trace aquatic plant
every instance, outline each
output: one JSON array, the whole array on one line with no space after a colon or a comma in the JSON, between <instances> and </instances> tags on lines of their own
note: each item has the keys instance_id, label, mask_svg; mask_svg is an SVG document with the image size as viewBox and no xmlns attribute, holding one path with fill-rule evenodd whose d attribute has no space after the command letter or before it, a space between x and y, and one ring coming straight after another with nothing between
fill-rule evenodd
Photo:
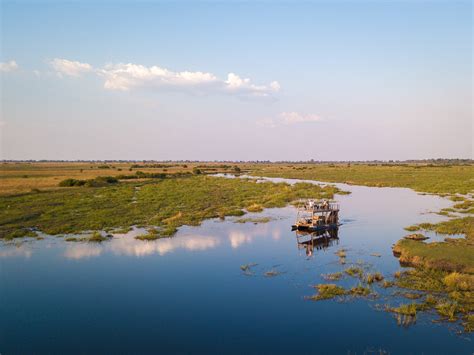
<instances>
[{"instance_id":1,"label":"aquatic plant","mask_svg":"<svg viewBox=\"0 0 474 355\"><path fill-rule=\"evenodd\" d=\"M458 311L458 306L455 302L444 301L439 303L435 307L439 315L445 318L450 321L456 321L457 319L456 314Z\"/></svg>"},{"instance_id":2,"label":"aquatic plant","mask_svg":"<svg viewBox=\"0 0 474 355\"><path fill-rule=\"evenodd\" d=\"M280 272L274 269L272 269L270 270L265 272L264 275L266 277L274 277L279 275L283 272Z\"/></svg>"},{"instance_id":3,"label":"aquatic plant","mask_svg":"<svg viewBox=\"0 0 474 355\"><path fill-rule=\"evenodd\" d=\"M151 228L146 232L148 232L147 234L139 235L135 237L135 239L145 241L151 241L159 239L161 237L158 231L159 230L153 229L155 228Z\"/></svg>"},{"instance_id":4,"label":"aquatic plant","mask_svg":"<svg viewBox=\"0 0 474 355\"><path fill-rule=\"evenodd\" d=\"M409 304L402 304L398 307L389 308L389 311L396 313L398 313L404 315L412 316L416 316L417 312L417 304L413 303Z\"/></svg>"},{"instance_id":5,"label":"aquatic plant","mask_svg":"<svg viewBox=\"0 0 474 355\"><path fill-rule=\"evenodd\" d=\"M382 282L382 287L384 288L388 288L393 286L394 284L394 282L392 281L384 280L383 284Z\"/></svg>"},{"instance_id":6,"label":"aquatic plant","mask_svg":"<svg viewBox=\"0 0 474 355\"><path fill-rule=\"evenodd\" d=\"M344 272L349 275L353 277L362 277L363 273L363 271L360 267L352 266L350 267L345 269Z\"/></svg>"},{"instance_id":7,"label":"aquatic plant","mask_svg":"<svg viewBox=\"0 0 474 355\"><path fill-rule=\"evenodd\" d=\"M234 221L234 223L252 223L256 224L263 223L267 223L273 220L272 219L271 217L262 217L260 218L241 218Z\"/></svg>"},{"instance_id":8,"label":"aquatic plant","mask_svg":"<svg viewBox=\"0 0 474 355\"><path fill-rule=\"evenodd\" d=\"M406 239L411 240L420 241L424 240L429 239L428 237L424 236L425 235L418 233L414 233L416 234L410 234L404 237Z\"/></svg>"},{"instance_id":9,"label":"aquatic plant","mask_svg":"<svg viewBox=\"0 0 474 355\"><path fill-rule=\"evenodd\" d=\"M371 292L370 288L367 287L359 283L357 286L353 287L349 290L349 293L354 296L366 296L370 294Z\"/></svg>"},{"instance_id":10,"label":"aquatic plant","mask_svg":"<svg viewBox=\"0 0 474 355\"><path fill-rule=\"evenodd\" d=\"M97 231L94 231L91 236L87 239L87 241L92 242L99 242L99 243L108 239L108 238L105 237L101 235L101 233Z\"/></svg>"},{"instance_id":11,"label":"aquatic plant","mask_svg":"<svg viewBox=\"0 0 474 355\"><path fill-rule=\"evenodd\" d=\"M454 272L444 277L443 282L447 286L448 290L454 290L465 291L474 290L474 275L458 273L459 272Z\"/></svg>"},{"instance_id":12,"label":"aquatic plant","mask_svg":"<svg viewBox=\"0 0 474 355\"><path fill-rule=\"evenodd\" d=\"M314 300L321 300L330 299L338 296L342 296L346 294L346 290L342 287L338 286L334 284L320 284L315 286L314 287L318 290L318 294L314 295L308 298Z\"/></svg>"},{"instance_id":13,"label":"aquatic plant","mask_svg":"<svg viewBox=\"0 0 474 355\"><path fill-rule=\"evenodd\" d=\"M366 278L366 282L369 284L371 284L375 282L379 282L383 280L384 278L384 276L379 272L378 272L371 274L367 274Z\"/></svg>"}]
</instances>

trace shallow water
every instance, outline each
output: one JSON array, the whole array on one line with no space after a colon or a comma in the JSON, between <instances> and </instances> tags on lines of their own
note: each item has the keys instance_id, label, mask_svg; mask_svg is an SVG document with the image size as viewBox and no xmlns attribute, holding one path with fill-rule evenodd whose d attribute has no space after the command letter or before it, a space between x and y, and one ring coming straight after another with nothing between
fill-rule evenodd
<instances>
[{"instance_id":1,"label":"shallow water","mask_svg":"<svg viewBox=\"0 0 474 355\"><path fill-rule=\"evenodd\" d=\"M381 296L374 300L359 299L344 301L309 301L304 298L315 293L311 285L325 282L320 274L339 271L353 263L363 262L366 268L389 276L401 268L391 252L391 245L406 234L402 227L421 222L436 222L446 218L429 212L452 206L451 201L434 196L418 194L408 189L359 187L335 184L353 194L335 197L341 204L340 216L343 223L338 232L338 237L313 248L298 244L296 236L290 227L295 216L294 207L267 210L246 217L271 216L273 221L263 224L235 223L236 218L205 221L200 227L182 227L175 237L149 242L134 240L134 231L99 244L64 242L62 238L47 237L43 240L0 244L0 353L68 353L85 352L102 353L159 352L163 353L208 352L231 353L367 353L383 351L394 353L431 353L470 354L474 351L473 336L457 334L455 325L433 323L434 315L422 314L410 328L398 326L392 314L375 310L395 290L374 288ZM333 253L341 248L347 249L346 265L340 265L338 256ZM348 287L358 284L357 280L347 277L336 283ZM240 265L256 263L247 274L241 270ZM266 277L266 271L276 271L278 276ZM388 298L394 305L401 300ZM432 239L439 238L433 233L428 233ZM304 242L306 236L297 239Z\"/></svg>"}]
</instances>

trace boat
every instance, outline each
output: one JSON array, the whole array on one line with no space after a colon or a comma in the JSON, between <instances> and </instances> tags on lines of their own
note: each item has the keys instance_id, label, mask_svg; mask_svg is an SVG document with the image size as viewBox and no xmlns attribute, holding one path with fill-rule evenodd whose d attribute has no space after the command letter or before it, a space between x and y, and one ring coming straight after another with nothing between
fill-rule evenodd
<instances>
[{"instance_id":1,"label":"boat","mask_svg":"<svg viewBox=\"0 0 474 355\"><path fill-rule=\"evenodd\" d=\"M323 200L319 201L312 199L307 199L298 201L297 208L297 215L295 224L292 226L292 230L296 230L313 232L322 231L338 228L340 226L339 219L339 204L333 201Z\"/></svg>"}]
</instances>

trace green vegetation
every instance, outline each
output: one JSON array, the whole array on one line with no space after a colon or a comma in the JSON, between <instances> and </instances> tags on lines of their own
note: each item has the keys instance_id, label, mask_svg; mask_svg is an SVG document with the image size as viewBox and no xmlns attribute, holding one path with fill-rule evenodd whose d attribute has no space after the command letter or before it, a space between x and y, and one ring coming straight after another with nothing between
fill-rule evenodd
<instances>
[{"instance_id":1,"label":"green vegetation","mask_svg":"<svg viewBox=\"0 0 474 355\"><path fill-rule=\"evenodd\" d=\"M418 233L414 233L416 234L411 234L404 237L405 239L419 241L430 239L428 237L424 236L425 235Z\"/></svg>"},{"instance_id":2,"label":"green vegetation","mask_svg":"<svg viewBox=\"0 0 474 355\"><path fill-rule=\"evenodd\" d=\"M262 217L260 218L241 218L234 221L234 223L251 223L255 224L262 223L267 223L273 220L272 219L271 217Z\"/></svg>"},{"instance_id":3,"label":"green vegetation","mask_svg":"<svg viewBox=\"0 0 474 355\"><path fill-rule=\"evenodd\" d=\"M105 177L100 176L93 179L83 180L71 179L71 178L61 181L58 186L63 187L75 187L79 186L92 187L99 187L106 186L109 184L115 184L119 182L117 178L109 176L105 176Z\"/></svg>"},{"instance_id":4,"label":"green vegetation","mask_svg":"<svg viewBox=\"0 0 474 355\"><path fill-rule=\"evenodd\" d=\"M416 316L417 312L417 304L411 303L413 304L403 304L398 307L390 308L390 311L396 313L403 315L414 316Z\"/></svg>"},{"instance_id":5,"label":"green vegetation","mask_svg":"<svg viewBox=\"0 0 474 355\"><path fill-rule=\"evenodd\" d=\"M434 309L442 318L442 320L454 321L460 318L463 320L463 325L466 331L473 331L472 324L472 315L474 311L474 275L455 272L451 273L443 271L421 268L410 270L402 273L396 283L399 287L412 290L421 291L426 294L425 301L421 304L415 304L418 310L425 310Z\"/></svg>"},{"instance_id":6,"label":"green vegetation","mask_svg":"<svg viewBox=\"0 0 474 355\"><path fill-rule=\"evenodd\" d=\"M10 238L28 235L29 228L36 228L46 233L55 235L59 234L76 233L87 230L101 230L138 225L160 227L159 236L169 236L174 234L180 225L199 225L203 219L243 214L242 209L257 203L264 207L283 207L293 200L306 197L323 198L331 198L338 190L333 187L322 187L311 184L297 184L291 186L287 184L259 183L249 180L220 178L200 175L193 176L137 182L129 182L88 189L78 188L59 189L47 192L5 196L0 196L0 238Z\"/></svg>"},{"instance_id":7,"label":"green vegetation","mask_svg":"<svg viewBox=\"0 0 474 355\"><path fill-rule=\"evenodd\" d=\"M270 270L265 272L264 275L266 277L274 277L279 275L283 272L278 271L274 269L272 269Z\"/></svg>"},{"instance_id":8,"label":"green vegetation","mask_svg":"<svg viewBox=\"0 0 474 355\"><path fill-rule=\"evenodd\" d=\"M363 274L363 270L361 268L354 266L352 266L344 270L346 274L351 275L349 276L361 278Z\"/></svg>"},{"instance_id":9,"label":"green vegetation","mask_svg":"<svg viewBox=\"0 0 474 355\"><path fill-rule=\"evenodd\" d=\"M371 284L375 282L379 282L383 280L384 278L384 276L379 272L378 272L371 274L367 274L366 278L366 282L369 284Z\"/></svg>"},{"instance_id":10,"label":"green vegetation","mask_svg":"<svg viewBox=\"0 0 474 355\"><path fill-rule=\"evenodd\" d=\"M92 242L99 242L99 243L103 241L108 240L108 238L101 235L101 233L97 231L95 231L87 240L87 241Z\"/></svg>"},{"instance_id":11,"label":"green vegetation","mask_svg":"<svg viewBox=\"0 0 474 355\"><path fill-rule=\"evenodd\" d=\"M320 284L314 287L318 290L318 294L312 296L308 299L315 300L322 300L331 299L338 296L342 296L346 294L346 293L345 289L341 287L334 284Z\"/></svg>"},{"instance_id":12,"label":"green vegetation","mask_svg":"<svg viewBox=\"0 0 474 355\"><path fill-rule=\"evenodd\" d=\"M250 264L245 264L240 266L240 268L243 272L247 274L251 274L251 268L259 264L255 263L248 263Z\"/></svg>"},{"instance_id":13,"label":"green vegetation","mask_svg":"<svg viewBox=\"0 0 474 355\"><path fill-rule=\"evenodd\" d=\"M245 208L249 212L259 212L263 211L263 206L259 204L255 203L253 203L253 204Z\"/></svg>"},{"instance_id":14,"label":"green vegetation","mask_svg":"<svg viewBox=\"0 0 474 355\"><path fill-rule=\"evenodd\" d=\"M160 238L161 237L157 230L155 229L150 228L147 234L141 235L136 236L135 239L140 240L152 241Z\"/></svg>"},{"instance_id":15,"label":"green vegetation","mask_svg":"<svg viewBox=\"0 0 474 355\"><path fill-rule=\"evenodd\" d=\"M358 284L358 285L354 287L349 290L349 293L354 296L366 296L370 294L371 292L370 288L361 284Z\"/></svg>"},{"instance_id":16,"label":"green vegetation","mask_svg":"<svg viewBox=\"0 0 474 355\"><path fill-rule=\"evenodd\" d=\"M453 194L457 193L466 194L474 190L474 165L444 165L400 164L311 164L298 164L298 166L279 164L257 165L250 167L252 175L272 177L280 177L346 183L350 184L380 187L407 187L420 192L434 193L438 194L445 193Z\"/></svg>"},{"instance_id":17,"label":"green vegetation","mask_svg":"<svg viewBox=\"0 0 474 355\"><path fill-rule=\"evenodd\" d=\"M442 234L465 234L465 238L453 239L448 239L443 242L426 243L413 240L404 239L397 242L393 249L395 255L399 257L402 264L413 266L430 268L447 271L457 271L467 273L474 273L474 217L466 217L462 218L457 218L436 224L423 223L419 225L421 229L432 230Z\"/></svg>"}]
</instances>

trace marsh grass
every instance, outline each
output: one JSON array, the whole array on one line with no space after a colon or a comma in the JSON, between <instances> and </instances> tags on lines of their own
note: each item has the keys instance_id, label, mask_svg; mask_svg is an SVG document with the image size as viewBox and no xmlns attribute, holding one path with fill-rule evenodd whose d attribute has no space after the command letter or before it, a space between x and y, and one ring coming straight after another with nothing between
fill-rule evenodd
<instances>
[{"instance_id":1,"label":"marsh grass","mask_svg":"<svg viewBox=\"0 0 474 355\"><path fill-rule=\"evenodd\" d=\"M404 237L405 239L419 241L430 239L428 237L424 236L425 235L418 233L414 233L416 234L410 234Z\"/></svg>"},{"instance_id":2,"label":"marsh grass","mask_svg":"<svg viewBox=\"0 0 474 355\"><path fill-rule=\"evenodd\" d=\"M371 289L368 287L359 283L357 286L353 287L349 290L349 294L350 294L353 296L358 296L362 297L363 296L369 296L367 295L371 294Z\"/></svg>"},{"instance_id":3,"label":"marsh grass","mask_svg":"<svg viewBox=\"0 0 474 355\"><path fill-rule=\"evenodd\" d=\"M240 269L245 273L243 274L249 275L253 275L253 272L251 270L253 267L259 265L256 263L248 263L250 264L245 264L240 266Z\"/></svg>"},{"instance_id":4,"label":"marsh grass","mask_svg":"<svg viewBox=\"0 0 474 355\"><path fill-rule=\"evenodd\" d=\"M103 230L121 227L126 228L136 225L160 227L160 236L172 236L181 225L199 225L204 219L243 214L242 209L258 201L264 208L283 207L293 200L308 197L319 197L331 195L337 191L332 187L322 187L311 184L296 184L291 186L283 183L279 184L268 182L259 183L249 180L219 178L200 175L142 182L129 182L94 188L74 188L60 189L39 194L27 194L8 196L0 196L0 238L15 238L27 235L27 230L33 228L52 235L77 233L87 230Z\"/></svg>"},{"instance_id":5,"label":"marsh grass","mask_svg":"<svg viewBox=\"0 0 474 355\"><path fill-rule=\"evenodd\" d=\"M108 238L101 235L101 233L97 231L94 231L91 236L87 238L88 243L89 242L93 242L98 243L102 242L106 240L108 240Z\"/></svg>"},{"instance_id":6,"label":"marsh grass","mask_svg":"<svg viewBox=\"0 0 474 355\"><path fill-rule=\"evenodd\" d=\"M360 278L362 278L363 274L363 272L362 268L356 266L352 266L350 267L345 269L344 272L350 276Z\"/></svg>"},{"instance_id":7,"label":"marsh grass","mask_svg":"<svg viewBox=\"0 0 474 355\"><path fill-rule=\"evenodd\" d=\"M157 230L153 228L149 228L151 229L148 229L147 234L139 235L135 237L135 239L145 241L153 241L159 239L161 236Z\"/></svg>"},{"instance_id":8,"label":"marsh grass","mask_svg":"<svg viewBox=\"0 0 474 355\"><path fill-rule=\"evenodd\" d=\"M256 224L263 223L267 223L273 220L273 218L269 217L262 217L260 218L241 218L234 221L234 223L251 223Z\"/></svg>"},{"instance_id":9,"label":"marsh grass","mask_svg":"<svg viewBox=\"0 0 474 355\"><path fill-rule=\"evenodd\" d=\"M265 272L264 275L266 277L274 277L282 274L283 273L275 269L271 269L271 270Z\"/></svg>"},{"instance_id":10,"label":"marsh grass","mask_svg":"<svg viewBox=\"0 0 474 355\"><path fill-rule=\"evenodd\" d=\"M249 212L259 212L263 211L264 208L263 207L261 204L254 203L249 206L246 207L246 210Z\"/></svg>"},{"instance_id":11,"label":"marsh grass","mask_svg":"<svg viewBox=\"0 0 474 355\"><path fill-rule=\"evenodd\" d=\"M396 307L389 308L390 311L396 313L403 315L410 316L416 316L417 312L417 304L413 303L409 304L401 304L400 306Z\"/></svg>"},{"instance_id":12,"label":"marsh grass","mask_svg":"<svg viewBox=\"0 0 474 355\"><path fill-rule=\"evenodd\" d=\"M371 284L375 282L379 282L383 280L384 278L384 276L379 272L378 272L371 274L372 273L367 274L365 279L368 284Z\"/></svg>"},{"instance_id":13,"label":"marsh grass","mask_svg":"<svg viewBox=\"0 0 474 355\"><path fill-rule=\"evenodd\" d=\"M346 294L346 290L342 287L338 286L334 284L321 284L314 286L317 290L318 291L316 295L310 296L309 299L317 301L318 300L322 300L331 299L336 297L345 295Z\"/></svg>"},{"instance_id":14,"label":"marsh grass","mask_svg":"<svg viewBox=\"0 0 474 355\"><path fill-rule=\"evenodd\" d=\"M454 302L445 301L437 304L435 308L439 315L444 318L451 322L456 321L457 319L456 314L459 310L459 306Z\"/></svg>"}]
</instances>

